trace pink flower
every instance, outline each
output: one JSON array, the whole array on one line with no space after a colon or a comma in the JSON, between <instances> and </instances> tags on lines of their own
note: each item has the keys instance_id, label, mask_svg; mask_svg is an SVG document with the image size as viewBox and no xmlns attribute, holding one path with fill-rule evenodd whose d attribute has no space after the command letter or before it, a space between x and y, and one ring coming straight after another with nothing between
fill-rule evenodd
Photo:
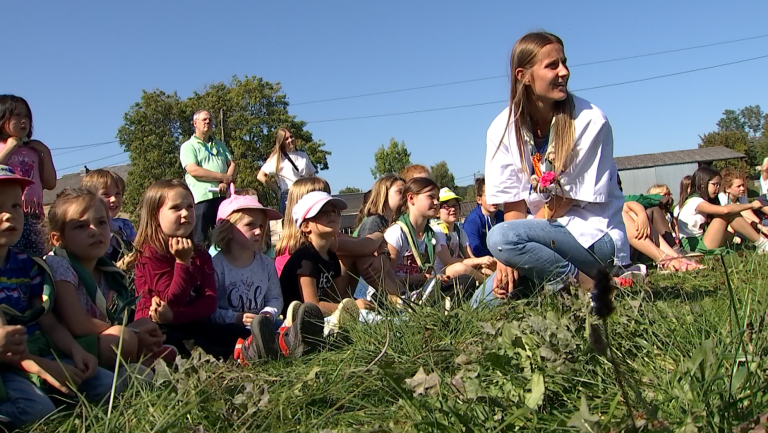
<instances>
[{"instance_id":1,"label":"pink flower","mask_svg":"<svg viewBox=\"0 0 768 433\"><path fill-rule=\"evenodd\" d=\"M545 188L553 184L556 179L556 176L554 172L550 171L544 173L541 178L540 181L540 186L544 188Z\"/></svg>"}]
</instances>

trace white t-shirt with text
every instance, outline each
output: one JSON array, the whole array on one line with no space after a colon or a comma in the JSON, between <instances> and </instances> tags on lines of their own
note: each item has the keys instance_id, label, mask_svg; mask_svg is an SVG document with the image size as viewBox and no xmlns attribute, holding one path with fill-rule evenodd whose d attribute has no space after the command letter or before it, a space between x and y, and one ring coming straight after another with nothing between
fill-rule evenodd
<instances>
[{"instance_id":1,"label":"white t-shirt with text","mask_svg":"<svg viewBox=\"0 0 768 433\"><path fill-rule=\"evenodd\" d=\"M396 264L395 272L396 276L401 277L407 275L415 275L422 272L418 265L411 249L406 235L401 226L396 224L388 228L384 233L384 237L388 244L396 248L398 252L396 257L393 257ZM422 257L426 255L426 243L424 239L414 239L417 248ZM435 232L434 240L436 252L440 244L445 242L445 238L441 232Z\"/></svg>"}]
</instances>

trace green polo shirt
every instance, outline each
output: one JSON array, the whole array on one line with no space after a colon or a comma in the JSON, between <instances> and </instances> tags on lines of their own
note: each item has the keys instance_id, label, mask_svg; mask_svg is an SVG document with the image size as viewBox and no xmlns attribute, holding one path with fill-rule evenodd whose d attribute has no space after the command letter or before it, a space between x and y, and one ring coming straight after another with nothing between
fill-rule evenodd
<instances>
[{"instance_id":1,"label":"green polo shirt","mask_svg":"<svg viewBox=\"0 0 768 433\"><path fill-rule=\"evenodd\" d=\"M210 137L211 142L206 143L193 134L192 137L181 145L180 152L180 159L182 167L186 167L189 163L194 163L200 167L214 172L223 173L227 172L229 163L233 158L223 142ZM198 180L185 171L185 180L193 194L196 203L214 198L220 197L219 193L208 192L208 188L218 188L219 182L210 182Z\"/></svg>"}]
</instances>

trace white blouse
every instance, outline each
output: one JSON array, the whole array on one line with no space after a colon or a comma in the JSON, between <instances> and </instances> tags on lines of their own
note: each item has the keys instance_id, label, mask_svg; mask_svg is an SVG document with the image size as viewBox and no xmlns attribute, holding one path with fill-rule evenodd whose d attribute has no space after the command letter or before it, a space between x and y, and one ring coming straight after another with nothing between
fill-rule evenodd
<instances>
[{"instance_id":1,"label":"white blouse","mask_svg":"<svg viewBox=\"0 0 768 433\"><path fill-rule=\"evenodd\" d=\"M575 109L574 158L569 168L560 177L566 197L577 201L558 221L565 226L581 245L588 248L608 232L615 245L615 264L629 264L629 247L622 215L624 199L617 182L617 168L613 159L613 139L611 125L601 110L584 99L574 96ZM493 121L487 132L487 147L485 167L486 186L485 190L488 203L502 204L525 200L532 213L536 214L545 204L541 195L531 191L530 176L532 165L530 153L525 151L521 162L515 138L514 124L510 124L506 134L504 132L510 109L506 108ZM528 132L526 141L533 142Z\"/></svg>"}]
</instances>

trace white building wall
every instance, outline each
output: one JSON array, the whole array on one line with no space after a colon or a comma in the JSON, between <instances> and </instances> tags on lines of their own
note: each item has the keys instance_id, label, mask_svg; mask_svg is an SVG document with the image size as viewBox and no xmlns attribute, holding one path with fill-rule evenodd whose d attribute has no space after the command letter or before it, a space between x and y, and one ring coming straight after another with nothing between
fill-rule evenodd
<instances>
[{"instance_id":1,"label":"white building wall","mask_svg":"<svg viewBox=\"0 0 768 433\"><path fill-rule=\"evenodd\" d=\"M674 196L678 195L679 185L682 178L686 175L692 175L698 167L698 162L656 167L651 167L635 169L619 170L623 186L624 194L645 194L650 186L657 184L667 184Z\"/></svg>"}]
</instances>

